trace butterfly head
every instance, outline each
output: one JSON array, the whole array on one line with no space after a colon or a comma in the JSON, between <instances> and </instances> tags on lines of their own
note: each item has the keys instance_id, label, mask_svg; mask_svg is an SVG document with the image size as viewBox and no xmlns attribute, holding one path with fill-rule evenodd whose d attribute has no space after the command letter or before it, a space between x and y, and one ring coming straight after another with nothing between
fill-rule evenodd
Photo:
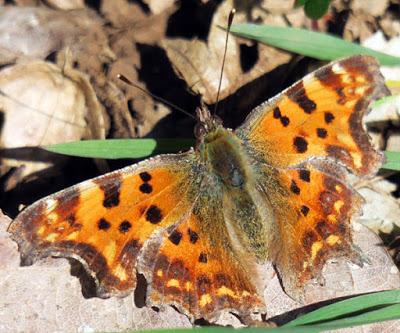
<instances>
[{"instance_id":1,"label":"butterfly head","mask_svg":"<svg viewBox=\"0 0 400 333\"><path fill-rule=\"evenodd\" d=\"M194 132L196 138L199 142L203 142L209 133L215 132L217 130L222 127L222 121L219 117L215 115L211 115L209 109L204 105L200 106L202 107L197 108L196 112L196 116L198 121L195 127Z\"/></svg>"}]
</instances>

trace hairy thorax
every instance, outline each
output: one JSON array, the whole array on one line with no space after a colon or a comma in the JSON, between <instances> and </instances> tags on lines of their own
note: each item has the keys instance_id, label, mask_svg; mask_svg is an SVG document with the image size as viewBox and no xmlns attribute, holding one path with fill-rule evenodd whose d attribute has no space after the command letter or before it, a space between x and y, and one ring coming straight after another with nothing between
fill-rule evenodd
<instances>
[{"instance_id":1,"label":"hairy thorax","mask_svg":"<svg viewBox=\"0 0 400 333\"><path fill-rule=\"evenodd\" d=\"M200 147L200 152L202 161L213 174L216 174L225 187L244 187L250 174L247 169L245 155L241 148L241 142L231 130L220 127L205 136L203 144Z\"/></svg>"}]
</instances>

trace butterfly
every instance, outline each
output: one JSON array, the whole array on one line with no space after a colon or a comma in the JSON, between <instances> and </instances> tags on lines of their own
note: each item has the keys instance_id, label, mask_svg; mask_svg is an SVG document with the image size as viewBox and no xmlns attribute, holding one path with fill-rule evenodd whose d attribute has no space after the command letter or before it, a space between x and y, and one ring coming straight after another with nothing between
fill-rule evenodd
<instances>
[{"instance_id":1,"label":"butterfly","mask_svg":"<svg viewBox=\"0 0 400 333\"><path fill-rule=\"evenodd\" d=\"M309 280L320 275L324 264L329 258L343 257L362 266L362 255L353 244L350 218L361 209L362 199L346 181L350 173L360 177L368 177L378 171L384 156L372 147L361 120L372 100L389 94L375 58L367 56L353 56L329 64L308 75L278 95L254 109L240 127L235 130L224 128L220 119L203 107L197 110L196 147L185 153L161 155L71 187L38 201L20 213L8 229L19 246L22 264L28 265L45 256L70 257L79 260L95 281L98 297L127 296L136 286L137 273L143 274L147 282L147 304L154 306L173 305L191 319L204 318L213 322L225 310L244 317L256 311L265 311L266 304L256 266L268 261L273 263L286 293L296 299L302 299L304 286Z\"/></svg>"}]
</instances>

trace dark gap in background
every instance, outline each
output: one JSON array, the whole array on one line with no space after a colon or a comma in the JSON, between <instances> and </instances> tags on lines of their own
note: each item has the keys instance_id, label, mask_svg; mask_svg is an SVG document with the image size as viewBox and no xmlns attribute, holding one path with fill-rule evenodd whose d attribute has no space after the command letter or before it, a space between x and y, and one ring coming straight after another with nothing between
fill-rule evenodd
<instances>
[{"instance_id":1,"label":"dark gap in background","mask_svg":"<svg viewBox=\"0 0 400 333\"><path fill-rule=\"evenodd\" d=\"M166 33L166 37L181 37L189 39L196 38L203 40L207 40L213 15L217 7L222 2L217 0L210 1L204 4L197 0L185 0L180 2L180 8L173 14L169 17Z\"/></svg>"}]
</instances>

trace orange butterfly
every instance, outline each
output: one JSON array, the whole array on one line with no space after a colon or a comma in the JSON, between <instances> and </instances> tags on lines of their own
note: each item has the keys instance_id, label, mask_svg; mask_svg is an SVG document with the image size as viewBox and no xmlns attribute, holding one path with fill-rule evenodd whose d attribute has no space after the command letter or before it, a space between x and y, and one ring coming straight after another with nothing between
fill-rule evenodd
<instances>
[{"instance_id":1,"label":"orange butterfly","mask_svg":"<svg viewBox=\"0 0 400 333\"><path fill-rule=\"evenodd\" d=\"M228 310L244 317L255 311L266 309L255 264L270 261L274 263L286 293L300 299L305 283L319 274L327 259L342 256L361 265L361 257L352 244L350 217L361 208L362 198L345 182L349 171L359 176L368 176L377 171L384 155L374 150L362 125L362 118L371 100L389 94L376 61L370 56L354 56L330 64L307 76L277 96L256 108L239 128L233 131L222 126L221 121L204 108L198 109L197 146L184 154L162 155L82 183L40 200L22 212L9 228L19 246L23 263L30 266L35 260L49 255L76 258L96 280L98 297L125 296L136 287L136 272L143 274L148 282L147 301L149 305L173 304L193 320L201 317L215 321L223 310Z\"/></svg>"}]
</instances>

